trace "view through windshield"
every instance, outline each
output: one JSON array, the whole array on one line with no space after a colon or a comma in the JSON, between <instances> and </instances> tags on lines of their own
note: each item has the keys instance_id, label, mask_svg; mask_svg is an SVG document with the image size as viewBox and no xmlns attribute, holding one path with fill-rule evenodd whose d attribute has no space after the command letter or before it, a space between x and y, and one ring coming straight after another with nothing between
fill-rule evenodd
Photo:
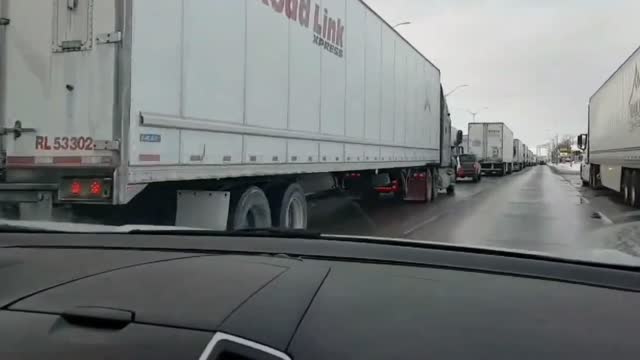
<instances>
[{"instance_id":1,"label":"view through windshield","mask_svg":"<svg viewBox=\"0 0 640 360\"><path fill-rule=\"evenodd\" d=\"M7 225L48 230L56 223L71 231L110 231L112 226L143 225L231 231L253 229L307 230L328 234L399 239L538 252L577 259L640 264L640 83L640 33L637 20L640 1L517 1L337 0L99 1L0 0L0 216Z\"/></svg>"}]
</instances>

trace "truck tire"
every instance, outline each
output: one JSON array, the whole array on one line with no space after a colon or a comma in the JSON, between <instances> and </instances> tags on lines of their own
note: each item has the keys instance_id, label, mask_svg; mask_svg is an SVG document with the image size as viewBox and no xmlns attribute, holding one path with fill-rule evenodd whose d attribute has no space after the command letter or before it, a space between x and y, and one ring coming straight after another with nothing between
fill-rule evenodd
<instances>
[{"instance_id":1,"label":"truck tire","mask_svg":"<svg viewBox=\"0 0 640 360\"><path fill-rule=\"evenodd\" d=\"M284 229L306 229L308 221L308 208L305 194L303 189L298 183L292 183L285 187L272 191L269 195L269 201L271 205L271 213L274 226Z\"/></svg>"},{"instance_id":2,"label":"truck tire","mask_svg":"<svg viewBox=\"0 0 640 360\"><path fill-rule=\"evenodd\" d=\"M591 165L590 174L590 182L591 188L595 190L599 190L600 189L600 185L599 181L598 176L600 170L599 166L595 165Z\"/></svg>"},{"instance_id":3,"label":"truck tire","mask_svg":"<svg viewBox=\"0 0 640 360\"><path fill-rule=\"evenodd\" d=\"M640 198L639 200L640 192L640 185L639 180L640 180L638 172L634 170L630 170L630 176L631 180L630 187L630 194L629 205L636 207L636 208L640 206Z\"/></svg>"},{"instance_id":4,"label":"truck tire","mask_svg":"<svg viewBox=\"0 0 640 360\"><path fill-rule=\"evenodd\" d=\"M255 186L251 186L245 189L233 191L231 201L228 229L231 230L256 229L266 229L272 227L272 218L268 199L263 191L259 188Z\"/></svg>"},{"instance_id":5,"label":"truck tire","mask_svg":"<svg viewBox=\"0 0 640 360\"><path fill-rule=\"evenodd\" d=\"M426 186L425 193L425 198L424 203L429 203L433 201L433 194L434 180L431 172L428 168L426 171L425 188Z\"/></svg>"},{"instance_id":6,"label":"truck tire","mask_svg":"<svg viewBox=\"0 0 640 360\"><path fill-rule=\"evenodd\" d=\"M432 197L432 201L434 201L438 198L439 194L439 185L438 185L440 182L439 175L437 170L433 169L432 172L432 186L433 192Z\"/></svg>"},{"instance_id":7,"label":"truck tire","mask_svg":"<svg viewBox=\"0 0 640 360\"><path fill-rule=\"evenodd\" d=\"M622 192L624 200L624 204L631 205L631 180L630 171L628 170L623 170L622 187Z\"/></svg>"}]
</instances>

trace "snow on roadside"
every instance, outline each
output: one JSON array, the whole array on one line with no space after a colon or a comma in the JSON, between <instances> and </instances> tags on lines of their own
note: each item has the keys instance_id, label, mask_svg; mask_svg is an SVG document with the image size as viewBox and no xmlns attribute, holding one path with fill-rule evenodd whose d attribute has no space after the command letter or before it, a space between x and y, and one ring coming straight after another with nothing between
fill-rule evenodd
<instances>
[{"instance_id":1,"label":"snow on roadside","mask_svg":"<svg viewBox=\"0 0 640 360\"><path fill-rule=\"evenodd\" d=\"M579 174L580 172L580 163L578 162L574 162L572 163L567 163L555 164L549 163L548 165L555 168L557 170L562 173L572 173Z\"/></svg>"}]
</instances>

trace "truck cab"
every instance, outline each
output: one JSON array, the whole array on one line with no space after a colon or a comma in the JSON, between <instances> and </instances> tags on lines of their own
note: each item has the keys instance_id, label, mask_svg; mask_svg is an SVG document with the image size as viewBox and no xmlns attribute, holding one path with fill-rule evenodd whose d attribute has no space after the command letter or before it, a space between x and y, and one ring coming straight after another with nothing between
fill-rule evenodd
<instances>
[{"instance_id":1,"label":"truck cab","mask_svg":"<svg viewBox=\"0 0 640 360\"><path fill-rule=\"evenodd\" d=\"M577 142L578 146L583 151L584 155L581 157L580 168L580 175L582 182L583 186L589 186L590 184L591 175L589 159L588 152L589 154L588 143L588 134L582 134L578 136Z\"/></svg>"}]
</instances>

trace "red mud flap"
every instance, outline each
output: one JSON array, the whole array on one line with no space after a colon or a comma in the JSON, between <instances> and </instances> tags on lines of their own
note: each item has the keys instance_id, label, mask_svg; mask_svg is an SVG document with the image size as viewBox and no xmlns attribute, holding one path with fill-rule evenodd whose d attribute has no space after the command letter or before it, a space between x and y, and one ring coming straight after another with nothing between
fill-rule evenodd
<instances>
[{"instance_id":1,"label":"red mud flap","mask_svg":"<svg viewBox=\"0 0 640 360\"><path fill-rule=\"evenodd\" d=\"M407 193L405 197L405 201L426 202L431 202L432 198L433 190L433 179L432 175L430 171L420 171L412 174L407 180Z\"/></svg>"}]
</instances>

